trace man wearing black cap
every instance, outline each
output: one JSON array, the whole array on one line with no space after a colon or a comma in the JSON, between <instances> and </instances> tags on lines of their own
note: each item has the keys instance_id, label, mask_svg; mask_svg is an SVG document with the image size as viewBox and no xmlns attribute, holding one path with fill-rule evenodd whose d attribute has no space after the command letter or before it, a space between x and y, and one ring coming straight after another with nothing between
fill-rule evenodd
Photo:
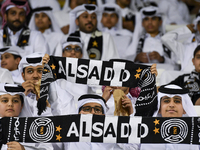
<instances>
[{"instance_id":1,"label":"man wearing black cap","mask_svg":"<svg viewBox=\"0 0 200 150\"><path fill-rule=\"evenodd\" d=\"M39 51L43 53L49 53L49 51L48 46L40 32L32 31L26 26L26 17L28 14L30 10L27 1L10 0L6 0L3 4L1 8L1 12L3 17L3 28L0 32L0 46L1 48L5 46L18 46L22 48L26 51L26 54L28 54Z\"/></svg>"}]
</instances>

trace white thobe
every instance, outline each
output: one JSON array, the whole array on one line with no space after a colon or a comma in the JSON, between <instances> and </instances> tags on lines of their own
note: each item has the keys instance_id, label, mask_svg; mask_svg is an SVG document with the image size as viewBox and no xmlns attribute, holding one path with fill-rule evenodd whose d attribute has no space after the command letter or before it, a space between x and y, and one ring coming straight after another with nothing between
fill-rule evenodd
<instances>
[{"instance_id":1,"label":"white thobe","mask_svg":"<svg viewBox=\"0 0 200 150\"><path fill-rule=\"evenodd\" d=\"M141 150L199 150L199 145L182 144L141 144L140 149Z\"/></svg>"},{"instance_id":2,"label":"white thobe","mask_svg":"<svg viewBox=\"0 0 200 150\"><path fill-rule=\"evenodd\" d=\"M0 83L5 83L14 84L14 82L11 74L9 70L5 69L0 67Z\"/></svg>"},{"instance_id":3,"label":"white thobe","mask_svg":"<svg viewBox=\"0 0 200 150\"><path fill-rule=\"evenodd\" d=\"M129 31L125 29L120 30L116 30L116 28L112 27L114 28L109 29L107 28L103 28L103 31L108 33L111 34L112 37L116 47L118 51L119 57L123 59L126 59L127 52L126 50L130 44L132 40L132 33Z\"/></svg>"},{"instance_id":4,"label":"white thobe","mask_svg":"<svg viewBox=\"0 0 200 150\"><path fill-rule=\"evenodd\" d=\"M177 24L188 24L190 19L189 12L188 8L187 7L183 2L179 2L176 0L161 0L159 4L159 8L160 12L164 14L166 17L166 24L176 23Z\"/></svg>"},{"instance_id":5,"label":"white thobe","mask_svg":"<svg viewBox=\"0 0 200 150\"><path fill-rule=\"evenodd\" d=\"M41 33L42 32L36 31L31 31L30 34L28 45L29 46L24 46L25 54L23 55L26 55L31 54L35 52L39 52L45 54L45 53L49 54L49 49L48 45L45 41L45 39ZM11 44L12 46L16 46L19 38L20 32L21 34L22 29L18 31L14 34L13 33L8 27L8 32L10 40L11 40ZM3 40L3 29L1 29L0 32L0 48L3 48L4 47Z\"/></svg>"},{"instance_id":6,"label":"white thobe","mask_svg":"<svg viewBox=\"0 0 200 150\"><path fill-rule=\"evenodd\" d=\"M56 32L52 32L50 28L48 29L46 29L44 33L43 34L43 35L45 38L48 44L50 52L50 55L58 56L62 56L62 51L61 42L64 35L61 33Z\"/></svg>"},{"instance_id":7,"label":"white thobe","mask_svg":"<svg viewBox=\"0 0 200 150\"><path fill-rule=\"evenodd\" d=\"M19 143L24 146L25 150L53 150L53 147L51 143ZM1 150L7 150L8 149L7 145L2 145L2 146Z\"/></svg>"},{"instance_id":8,"label":"white thobe","mask_svg":"<svg viewBox=\"0 0 200 150\"><path fill-rule=\"evenodd\" d=\"M159 56L164 56L165 60L164 64L165 63L169 63L173 64L173 61L170 60L176 60L175 59L175 57L173 53L171 53L171 59L170 58L165 56L164 53L163 45L161 41L161 36L159 33L157 36L153 37L151 37L151 35L147 33L146 32L146 36L142 52L147 53L147 54L154 51L158 52L161 55ZM159 63L158 60L149 60L149 63Z\"/></svg>"},{"instance_id":9,"label":"white thobe","mask_svg":"<svg viewBox=\"0 0 200 150\"><path fill-rule=\"evenodd\" d=\"M69 143L64 143L64 150L138 150L138 145L136 144L123 144L107 143L96 143L80 142L73 142Z\"/></svg>"},{"instance_id":10,"label":"white thobe","mask_svg":"<svg viewBox=\"0 0 200 150\"><path fill-rule=\"evenodd\" d=\"M24 81L21 74L18 69L17 70L11 71L12 77L15 84L17 84L21 85Z\"/></svg>"},{"instance_id":11,"label":"white thobe","mask_svg":"<svg viewBox=\"0 0 200 150\"><path fill-rule=\"evenodd\" d=\"M180 61L181 65L181 71L185 71L190 72L194 69L194 66L192 62L193 54L194 51L197 46L197 42L196 41L194 42L183 44L186 39L187 41L189 37L190 38L192 34L190 30L185 26L181 28L179 28L177 29L169 32L164 35L161 39L163 44L165 44L170 50L174 52L176 56Z\"/></svg>"},{"instance_id":12,"label":"white thobe","mask_svg":"<svg viewBox=\"0 0 200 150\"><path fill-rule=\"evenodd\" d=\"M56 19L59 26L61 28L65 26L70 24L69 11L70 13L71 9L67 10L65 10L53 12L53 14L55 18Z\"/></svg>"},{"instance_id":13,"label":"white thobe","mask_svg":"<svg viewBox=\"0 0 200 150\"><path fill-rule=\"evenodd\" d=\"M53 108L59 110L58 114L61 115L65 115L72 114L76 113L76 105L79 97L84 94L87 94L88 89L87 85L72 83L63 79L59 79L50 84L49 95L49 99L50 103ZM52 105L52 102L54 102L56 106L56 107ZM57 102L54 101L56 100Z\"/></svg>"},{"instance_id":14,"label":"white thobe","mask_svg":"<svg viewBox=\"0 0 200 150\"><path fill-rule=\"evenodd\" d=\"M119 56L113 40L110 34L108 33L102 32L103 40L102 52L101 56L101 60L105 61L109 61L111 59L115 59L119 58ZM84 42L83 53L83 57L81 58L85 59L89 59L87 49L88 45L91 35L92 34L87 34L83 32L80 31L81 38Z\"/></svg>"}]
</instances>

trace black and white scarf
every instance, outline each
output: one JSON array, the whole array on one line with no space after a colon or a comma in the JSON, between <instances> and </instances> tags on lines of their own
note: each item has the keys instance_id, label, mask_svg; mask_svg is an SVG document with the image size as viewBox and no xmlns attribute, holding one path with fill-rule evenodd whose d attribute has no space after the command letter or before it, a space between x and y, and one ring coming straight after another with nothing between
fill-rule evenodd
<instances>
[{"instance_id":1,"label":"black and white scarf","mask_svg":"<svg viewBox=\"0 0 200 150\"><path fill-rule=\"evenodd\" d=\"M194 70L194 71L191 72L188 79L185 81L183 82L185 82L184 85L185 85L184 87L188 89L189 89L189 95L191 98L193 102L194 105L195 103L195 102L193 98L194 97L197 95L200 95L200 74Z\"/></svg>"},{"instance_id":2,"label":"black and white scarf","mask_svg":"<svg viewBox=\"0 0 200 150\"><path fill-rule=\"evenodd\" d=\"M49 84L54 81L61 78L65 79L71 82L76 83L92 85L119 86L128 87L140 87L141 91L136 104L136 115L145 116L151 116L155 110L153 106L157 106L157 99L156 101L157 96L155 80L155 75L152 75L150 71L150 66L135 64L131 62L108 61L104 61L84 59L57 57L50 56L50 61L44 67L43 73L41 81L40 94L40 98L38 101L38 105L39 115L45 110L46 106L46 101L48 97ZM144 113L143 109L147 110Z\"/></svg>"},{"instance_id":3,"label":"black and white scarf","mask_svg":"<svg viewBox=\"0 0 200 150\"><path fill-rule=\"evenodd\" d=\"M89 114L87 115L74 115L60 116L34 117L18 118L20 117L8 118L8 117L0 119L0 123L1 127L0 132L0 144L5 144L8 142L12 141L32 143L72 142L87 142L110 143L134 143L141 144L139 143L160 144L196 144L200 145L200 118L198 117L164 118L166 117L141 117L119 116L119 117L100 115L93 115Z\"/></svg>"},{"instance_id":4,"label":"black and white scarf","mask_svg":"<svg viewBox=\"0 0 200 150\"><path fill-rule=\"evenodd\" d=\"M30 33L30 29L28 27L24 26L19 36L18 43L17 41L17 46L21 47L22 48L25 46L27 46L29 41ZM8 31L8 27L6 24L3 29L3 42L4 46L11 46L11 42Z\"/></svg>"},{"instance_id":5,"label":"black and white scarf","mask_svg":"<svg viewBox=\"0 0 200 150\"><path fill-rule=\"evenodd\" d=\"M87 49L89 59L93 59L100 60L102 56L103 46L103 39L102 32L101 32L97 30L93 32L89 41ZM71 34L69 35L72 36L76 36L80 37L80 31L77 31Z\"/></svg>"}]
</instances>

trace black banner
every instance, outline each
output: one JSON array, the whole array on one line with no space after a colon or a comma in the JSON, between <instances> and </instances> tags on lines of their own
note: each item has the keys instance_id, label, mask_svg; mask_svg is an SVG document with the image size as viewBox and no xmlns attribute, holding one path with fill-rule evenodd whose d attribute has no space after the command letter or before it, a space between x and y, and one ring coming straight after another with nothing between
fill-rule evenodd
<instances>
[{"instance_id":1,"label":"black banner","mask_svg":"<svg viewBox=\"0 0 200 150\"><path fill-rule=\"evenodd\" d=\"M1 118L2 128L2 141L4 144L10 141L25 142L37 143L38 142L87 142L110 143L172 143L177 144L181 143L188 144L200 144L200 117L183 117L179 118L147 117L138 117L118 116L120 117L92 115L91 114L87 115L75 115L44 117L38 118L40 117L20 118L16 117L10 118Z\"/></svg>"},{"instance_id":2,"label":"black banner","mask_svg":"<svg viewBox=\"0 0 200 150\"><path fill-rule=\"evenodd\" d=\"M61 78L65 79L71 82L76 83L91 85L98 85L128 87L137 87L137 86L141 88L141 94L138 101L137 100L136 106L138 110L136 115L145 115L140 112L140 108L144 107L148 107L155 104L156 93L155 76L151 74L150 70L150 66L136 64L132 62L128 61L124 62L118 61L106 61L94 60L82 59L63 57L58 57L50 56L50 61L44 67L43 73L41 81L40 99L38 101L38 105L39 115L45 110L46 102L48 98L48 94L49 84L54 81ZM149 110L146 116L150 116Z\"/></svg>"}]
</instances>

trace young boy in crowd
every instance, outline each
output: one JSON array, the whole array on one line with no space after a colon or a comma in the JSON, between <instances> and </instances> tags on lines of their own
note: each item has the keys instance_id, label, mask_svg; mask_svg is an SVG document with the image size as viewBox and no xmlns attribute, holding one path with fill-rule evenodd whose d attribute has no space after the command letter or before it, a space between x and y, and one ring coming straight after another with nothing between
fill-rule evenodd
<instances>
[{"instance_id":1,"label":"young boy in crowd","mask_svg":"<svg viewBox=\"0 0 200 150\"><path fill-rule=\"evenodd\" d=\"M195 50L194 49L192 61L195 68L190 74L184 74L180 76L179 76L174 80L170 82L170 84L174 84L179 86L182 87L187 88L189 91L189 95L191 99L193 104L196 105L200 105L200 45L198 45Z\"/></svg>"},{"instance_id":2,"label":"young boy in crowd","mask_svg":"<svg viewBox=\"0 0 200 150\"><path fill-rule=\"evenodd\" d=\"M24 50L17 46L9 46L11 47L7 47L0 49L1 61L1 67L7 69L11 72L14 83L18 84L22 84L23 82L22 76L21 75L18 69L18 66L20 61L24 54Z\"/></svg>"},{"instance_id":3,"label":"young boy in crowd","mask_svg":"<svg viewBox=\"0 0 200 150\"><path fill-rule=\"evenodd\" d=\"M61 56L61 45L60 43L64 35L59 27L59 26L56 21L53 15L52 8L50 7L37 7L32 11L34 12L31 19L29 24L29 28L32 30L37 30L41 32L45 38L45 39L48 44L50 52L50 56L51 55Z\"/></svg>"},{"instance_id":4,"label":"young boy in crowd","mask_svg":"<svg viewBox=\"0 0 200 150\"><path fill-rule=\"evenodd\" d=\"M173 84L168 84L170 85L165 85L160 87L158 90L159 90L158 94L158 98L157 111L156 110L153 116L156 117L196 117L197 115L194 108L192 103L188 94L188 90ZM174 150L178 150L176 149L183 150L188 150L190 149L195 150L199 150L199 145L181 144L141 144L140 150L148 150L152 149L157 150L168 150L166 149Z\"/></svg>"},{"instance_id":5,"label":"young boy in crowd","mask_svg":"<svg viewBox=\"0 0 200 150\"><path fill-rule=\"evenodd\" d=\"M8 84L0 83L0 118L5 117L32 117L32 114L29 107L29 104L28 104L24 94L24 90L23 87L13 84ZM14 141L10 141L12 142L9 142L5 145L2 146L1 150L6 150L10 149L17 150L33 150L38 149L51 150L53 149L51 144L50 143L43 145L44 144L26 143L21 143Z\"/></svg>"}]
</instances>

